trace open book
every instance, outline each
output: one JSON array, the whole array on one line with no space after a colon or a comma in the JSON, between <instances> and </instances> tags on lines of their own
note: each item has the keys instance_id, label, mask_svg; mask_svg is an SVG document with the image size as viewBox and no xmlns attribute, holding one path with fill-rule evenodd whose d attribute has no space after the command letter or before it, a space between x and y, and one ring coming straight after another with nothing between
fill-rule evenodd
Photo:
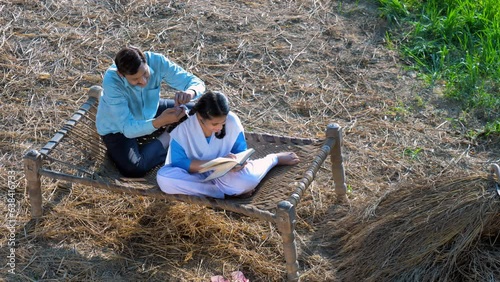
<instances>
[{"instance_id":1,"label":"open book","mask_svg":"<svg viewBox=\"0 0 500 282\"><path fill-rule=\"evenodd\" d=\"M235 159L224 157L220 157L212 160L202 165L199 171L201 173L214 170L204 181L208 181L222 176L224 175L237 165L241 165L245 163L248 159L255 151L255 150L251 148L237 154Z\"/></svg>"}]
</instances>

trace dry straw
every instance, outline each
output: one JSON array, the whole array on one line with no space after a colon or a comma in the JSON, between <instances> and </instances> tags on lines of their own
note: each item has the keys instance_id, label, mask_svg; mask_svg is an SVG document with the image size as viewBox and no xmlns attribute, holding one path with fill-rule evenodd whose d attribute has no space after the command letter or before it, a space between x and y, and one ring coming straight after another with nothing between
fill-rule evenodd
<instances>
[{"instance_id":1,"label":"dry straw","mask_svg":"<svg viewBox=\"0 0 500 282\"><path fill-rule=\"evenodd\" d=\"M248 131L273 133L304 137L322 137L326 123L337 122L345 128L345 156L350 205L356 207L374 199L394 183L420 181L431 175L467 167L468 172L481 170L484 163L500 160L498 139L472 141L464 138L467 129L453 113L454 107L433 92L421 87L416 75L402 67L395 51L384 47L386 25L378 15L374 1L299 0L295 1L233 1L201 0L179 1L147 0L60 1L4 0L0 5L0 67L2 71L0 114L0 198L6 199L8 172L15 172L17 208L16 240L16 276L7 276L5 268L0 268L0 276L17 281L208 281L211 275L241 270L254 281L282 281L284 273L279 236L274 227L220 211L138 197L128 197L77 185L68 185L43 179L45 211L43 219L35 225L29 216L29 205L25 198L21 155L29 149L42 147L85 97L86 88L99 83L118 48L130 44L163 53L207 82L209 88L223 91L230 97L233 109L239 114ZM329 254L327 249L316 246L339 242L324 222L341 220L346 208L335 205L326 166L299 210L297 241L301 250L300 264L303 281L330 281L341 261L337 253ZM350 217L335 229L343 230L354 224L363 232L377 217L365 217L365 221ZM5 237L0 237L0 263L9 253ZM364 265L370 269L374 258L360 258L350 266ZM420 154L410 157L404 155L405 149L421 149ZM389 231L377 245L391 240ZM0 210L7 210L7 201L1 200ZM371 208L380 216L381 205ZM164 94L171 97L172 91L165 89ZM483 251L483 256L491 257L491 253ZM424 104L414 103L418 97ZM7 231L2 224L0 234Z\"/></svg>"},{"instance_id":2,"label":"dry straw","mask_svg":"<svg viewBox=\"0 0 500 282\"><path fill-rule=\"evenodd\" d=\"M348 225L343 231L344 235L341 240L340 268L338 274L345 281L500 281L500 196L494 187L498 184L490 177L482 175L461 176L457 175L448 175L421 183L408 183L383 195L376 203L370 205L360 214L353 214L342 221Z\"/></svg>"}]
</instances>

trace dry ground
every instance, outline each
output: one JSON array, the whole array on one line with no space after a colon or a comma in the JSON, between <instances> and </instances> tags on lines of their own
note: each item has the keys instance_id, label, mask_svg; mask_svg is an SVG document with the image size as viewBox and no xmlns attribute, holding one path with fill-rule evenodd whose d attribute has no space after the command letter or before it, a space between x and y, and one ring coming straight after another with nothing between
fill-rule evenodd
<instances>
[{"instance_id":1,"label":"dry ground","mask_svg":"<svg viewBox=\"0 0 500 282\"><path fill-rule=\"evenodd\" d=\"M464 124L464 115L457 106L442 98L441 86L426 87L385 42L386 22L378 16L375 1L285 0L281 1L209 0L166 1L152 0L44 0L0 0L0 22L1 114L0 147L1 206L4 217L0 249L1 275L8 281L208 281L211 276L241 270L253 281L280 281L285 277L278 235L275 227L232 214L196 206L138 197L127 197L80 186L44 180L45 216L37 225L30 221L28 204L25 199L22 154L31 148L40 148L83 99L87 89L100 81L114 54L120 47L130 44L165 54L206 81L208 88L225 91L248 130L306 137L321 137L327 123L337 122L345 129L344 153L349 194L347 204L337 205L326 165L310 196L299 208L298 243L300 250L300 268L304 281L335 281L338 262L335 245L328 233L332 223L376 198L396 184L414 182L451 173L462 175L485 171L491 161L500 161L499 137L468 138L468 130L481 124ZM16 187L15 275L6 274L5 263L9 254L8 237L7 188Z\"/></svg>"}]
</instances>

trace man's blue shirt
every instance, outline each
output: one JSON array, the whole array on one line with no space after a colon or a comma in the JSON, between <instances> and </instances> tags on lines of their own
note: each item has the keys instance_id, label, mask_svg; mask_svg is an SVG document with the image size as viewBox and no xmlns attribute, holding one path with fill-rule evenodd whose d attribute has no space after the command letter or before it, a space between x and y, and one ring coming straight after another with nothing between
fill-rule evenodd
<instances>
[{"instance_id":1,"label":"man's blue shirt","mask_svg":"<svg viewBox=\"0 0 500 282\"><path fill-rule=\"evenodd\" d=\"M170 87L180 91L194 90L198 98L205 90L205 86L204 82L194 75L186 71L176 64L167 59L164 55L151 52L145 52L146 62L149 68L150 74L149 81L145 87L135 86L130 85L126 78L119 75L114 64L106 71L103 80L103 94L100 99L96 119L96 124L97 130L100 135L104 135L112 133L122 133L128 138L134 138L150 134L156 130L152 123L158 108L160 97L161 83L164 82Z\"/></svg>"}]
</instances>

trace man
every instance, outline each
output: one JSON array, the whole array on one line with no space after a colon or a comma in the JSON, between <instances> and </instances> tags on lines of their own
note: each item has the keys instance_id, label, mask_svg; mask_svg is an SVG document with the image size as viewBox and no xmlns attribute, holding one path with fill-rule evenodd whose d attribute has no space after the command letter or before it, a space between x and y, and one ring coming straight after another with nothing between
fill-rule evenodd
<instances>
[{"instance_id":1,"label":"man","mask_svg":"<svg viewBox=\"0 0 500 282\"><path fill-rule=\"evenodd\" d=\"M178 121L186 114L183 105L195 99L205 91L205 83L194 75L186 71L160 54L151 52L144 52L134 47L126 47L119 51L114 60L114 64L105 72L103 80L103 93L100 99L96 119L96 127L107 148L108 155L115 164L122 175L129 177L141 177L157 165L164 163L170 138L168 132L164 132L152 141L143 145L139 144L137 138L149 135L161 128ZM162 82L177 90L174 100L160 98L160 91Z\"/></svg>"}]
</instances>

